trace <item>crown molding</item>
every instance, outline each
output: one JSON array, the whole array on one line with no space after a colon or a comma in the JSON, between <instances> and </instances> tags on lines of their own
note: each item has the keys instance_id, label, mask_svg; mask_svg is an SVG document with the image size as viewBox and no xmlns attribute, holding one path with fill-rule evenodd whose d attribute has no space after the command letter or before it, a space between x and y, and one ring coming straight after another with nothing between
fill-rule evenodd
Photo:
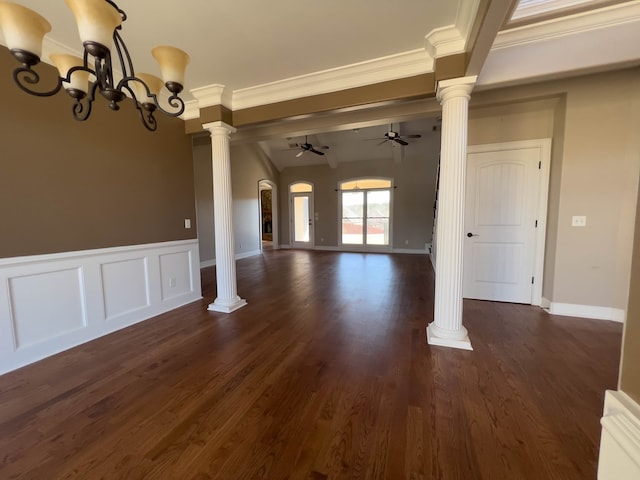
<instances>
[{"instance_id":1,"label":"crown molding","mask_svg":"<svg viewBox=\"0 0 640 480\"><path fill-rule=\"evenodd\" d=\"M238 110L310 96L333 92L433 72L434 64L433 58L423 49L415 50L350 65L322 71L234 91L233 95L232 110Z\"/></svg>"},{"instance_id":2,"label":"crown molding","mask_svg":"<svg viewBox=\"0 0 640 480\"><path fill-rule=\"evenodd\" d=\"M465 52L467 42L475 20L480 2L479 0L475 0L468 2L461 2L457 14L455 24L434 29L425 36L425 48L431 57L436 58Z\"/></svg>"},{"instance_id":3,"label":"crown molding","mask_svg":"<svg viewBox=\"0 0 640 480\"><path fill-rule=\"evenodd\" d=\"M228 108L232 105L232 92L225 88L225 86L220 84L214 84L193 89L189 92L196 98L200 108L216 105L222 105Z\"/></svg>"},{"instance_id":4,"label":"crown molding","mask_svg":"<svg viewBox=\"0 0 640 480\"><path fill-rule=\"evenodd\" d=\"M200 105L198 100L191 100L185 102L185 110L182 115L180 115L181 120L187 120L196 119L200 117Z\"/></svg>"},{"instance_id":5,"label":"crown molding","mask_svg":"<svg viewBox=\"0 0 640 480\"><path fill-rule=\"evenodd\" d=\"M434 58L464 52L466 41L464 37L455 25L433 29L425 38L425 50Z\"/></svg>"},{"instance_id":6,"label":"crown molding","mask_svg":"<svg viewBox=\"0 0 640 480\"><path fill-rule=\"evenodd\" d=\"M619 25L640 21L640 0L614 5L569 16L552 19L542 22L523 26L499 32L491 51L535 42L606 28L610 28Z\"/></svg>"}]
</instances>

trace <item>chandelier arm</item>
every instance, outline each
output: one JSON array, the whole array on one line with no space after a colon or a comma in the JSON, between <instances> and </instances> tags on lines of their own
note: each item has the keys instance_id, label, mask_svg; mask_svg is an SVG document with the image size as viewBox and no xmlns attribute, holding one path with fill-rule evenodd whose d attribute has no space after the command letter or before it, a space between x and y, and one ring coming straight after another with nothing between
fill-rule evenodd
<instances>
[{"instance_id":1,"label":"chandelier arm","mask_svg":"<svg viewBox=\"0 0 640 480\"><path fill-rule=\"evenodd\" d=\"M156 95L152 95L155 103L156 107L166 115L172 117L177 117L184 113L185 107L185 103L183 99L176 94L174 94L167 99L168 104L178 111L172 112L167 110L161 106Z\"/></svg>"},{"instance_id":2,"label":"chandelier arm","mask_svg":"<svg viewBox=\"0 0 640 480\"><path fill-rule=\"evenodd\" d=\"M150 97L156 97L150 91L145 82L136 77L128 77L121 80L118 85L118 89L126 89L132 97L134 104L140 115L141 120L146 129L153 132L157 130L157 122L154 115L154 111L156 110L156 106L151 103L141 103L137 98L133 89L128 84L129 81L136 81L142 84Z\"/></svg>"},{"instance_id":3,"label":"chandelier arm","mask_svg":"<svg viewBox=\"0 0 640 480\"><path fill-rule=\"evenodd\" d=\"M143 124L147 130L154 132L157 128L157 122L154 115L154 109L148 109L142 106L138 103L136 103L136 107L140 115ZM152 106L152 104L146 104Z\"/></svg>"},{"instance_id":4,"label":"chandelier arm","mask_svg":"<svg viewBox=\"0 0 640 480\"><path fill-rule=\"evenodd\" d=\"M38 91L29 87L29 85L37 85L40 81L40 75L29 66L25 66L23 65L15 69L13 73L13 78L18 87L27 93L35 96L46 97L54 95L60 91L63 79L59 77L57 79L57 83L50 91Z\"/></svg>"},{"instance_id":5,"label":"chandelier arm","mask_svg":"<svg viewBox=\"0 0 640 480\"><path fill-rule=\"evenodd\" d=\"M92 110L92 106L95 96L95 91L97 87L97 83L94 83L91 89L91 94L80 98L76 98L72 108L72 112L74 117L77 121L84 121L88 119L90 115Z\"/></svg>"},{"instance_id":6,"label":"chandelier arm","mask_svg":"<svg viewBox=\"0 0 640 480\"><path fill-rule=\"evenodd\" d=\"M133 63L129 52L127 47L122 38L117 30L114 32L113 39L116 49L120 63L121 69L123 73L123 77L135 77L135 73Z\"/></svg>"}]
</instances>

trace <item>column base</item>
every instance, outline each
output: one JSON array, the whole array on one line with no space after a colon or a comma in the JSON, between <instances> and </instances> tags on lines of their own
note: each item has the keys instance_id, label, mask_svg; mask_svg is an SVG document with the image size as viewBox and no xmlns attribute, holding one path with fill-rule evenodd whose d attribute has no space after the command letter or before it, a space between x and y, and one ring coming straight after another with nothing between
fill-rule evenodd
<instances>
[{"instance_id":1,"label":"column base","mask_svg":"<svg viewBox=\"0 0 640 480\"><path fill-rule=\"evenodd\" d=\"M433 322L426 327L426 333L427 343L431 345L462 349L467 350L473 350L469 337L464 326L459 336L445 336L441 334L443 333Z\"/></svg>"},{"instance_id":2,"label":"column base","mask_svg":"<svg viewBox=\"0 0 640 480\"><path fill-rule=\"evenodd\" d=\"M209 304L208 309L210 311L214 311L224 313L230 313L243 307L247 305L247 301L239 297L234 301L230 302L228 301L221 301L217 298L213 303Z\"/></svg>"}]
</instances>

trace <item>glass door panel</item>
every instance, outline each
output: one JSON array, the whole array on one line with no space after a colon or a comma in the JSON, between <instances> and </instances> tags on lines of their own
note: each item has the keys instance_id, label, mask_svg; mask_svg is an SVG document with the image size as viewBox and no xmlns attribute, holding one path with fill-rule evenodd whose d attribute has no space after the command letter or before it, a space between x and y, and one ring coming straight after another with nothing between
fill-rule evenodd
<instances>
[{"instance_id":1,"label":"glass door panel","mask_svg":"<svg viewBox=\"0 0 640 480\"><path fill-rule=\"evenodd\" d=\"M364 192L356 192L351 191L342 193L342 244L363 244L364 240Z\"/></svg>"},{"instance_id":2,"label":"glass door panel","mask_svg":"<svg viewBox=\"0 0 640 480\"><path fill-rule=\"evenodd\" d=\"M312 193L291 193L291 246L298 248L309 248L313 246L314 235L313 232L313 200Z\"/></svg>"},{"instance_id":3,"label":"glass door panel","mask_svg":"<svg viewBox=\"0 0 640 480\"><path fill-rule=\"evenodd\" d=\"M368 191L366 197L366 223L367 227L366 234L366 244L373 245L389 245L389 230L390 194L390 190L381 190L379 191Z\"/></svg>"}]
</instances>

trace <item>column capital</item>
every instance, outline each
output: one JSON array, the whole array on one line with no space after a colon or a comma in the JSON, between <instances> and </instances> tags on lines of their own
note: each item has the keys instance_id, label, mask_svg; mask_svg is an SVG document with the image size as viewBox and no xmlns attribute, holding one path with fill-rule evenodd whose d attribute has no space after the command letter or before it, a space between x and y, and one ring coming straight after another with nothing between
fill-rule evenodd
<instances>
[{"instance_id":1,"label":"column capital","mask_svg":"<svg viewBox=\"0 0 640 480\"><path fill-rule=\"evenodd\" d=\"M470 94L474 87L478 76L468 76L466 77L462 77L440 81L438 83L436 95L441 104L449 99L454 98L464 97L468 99L470 98Z\"/></svg>"},{"instance_id":2,"label":"column capital","mask_svg":"<svg viewBox=\"0 0 640 480\"><path fill-rule=\"evenodd\" d=\"M237 131L235 128L221 121L213 122L202 124L203 129L209 131L213 135L224 135L229 136Z\"/></svg>"}]
</instances>

